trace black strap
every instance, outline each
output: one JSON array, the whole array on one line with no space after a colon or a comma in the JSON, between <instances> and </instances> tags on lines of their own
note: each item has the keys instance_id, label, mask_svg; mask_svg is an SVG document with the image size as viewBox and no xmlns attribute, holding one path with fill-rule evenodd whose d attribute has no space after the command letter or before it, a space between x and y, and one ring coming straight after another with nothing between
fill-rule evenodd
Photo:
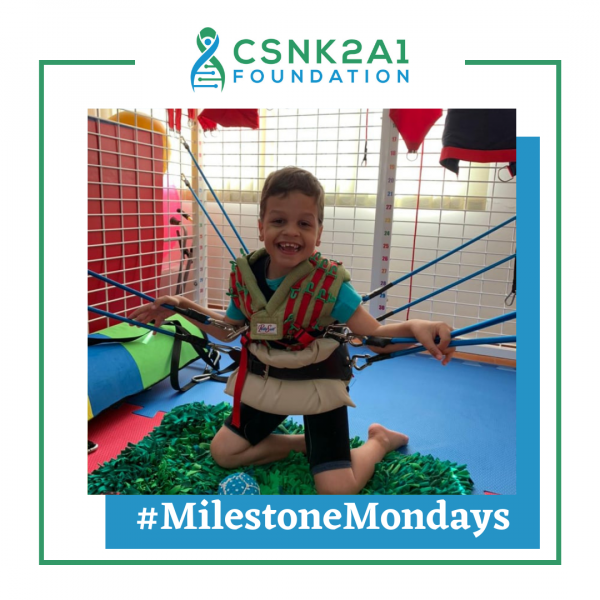
<instances>
[{"instance_id":1,"label":"black strap","mask_svg":"<svg viewBox=\"0 0 600 600\"><path fill-rule=\"evenodd\" d=\"M202 381L203 380L208 379L222 383L227 383L229 376L225 377L224 375L233 371L239 367L240 360L241 356L241 350L234 349L229 352L229 356L234 360L229 366L224 369L209 373L205 372L205 376L199 376L198 380Z\"/></svg>"},{"instance_id":2,"label":"black strap","mask_svg":"<svg viewBox=\"0 0 600 600\"><path fill-rule=\"evenodd\" d=\"M516 296L517 288L517 260L515 255L514 272L513 281L511 293L515 294Z\"/></svg>"},{"instance_id":3,"label":"black strap","mask_svg":"<svg viewBox=\"0 0 600 600\"><path fill-rule=\"evenodd\" d=\"M88 347L107 343L127 343L135 341L143 337L148 334L146 333L140 335L124 338L98 338L88 337Z\"/></svg>"},{"instance_id":4,"label":"black strap","mask_svg":"<svg viewBox=\"0 0 600 600\"><path fill-rule=\"evenodd\" d=\"M256 278L257 284L264 297L267 302L271 299L275 292L268 285L266 276L268 267L270 263L270 258L268 254L264 254L250 266L251 269Z\"/></svg>"},{"instance_id":5,"label":"black strap","mask_svg":"<svg viewBox=\"0 0 600 600\"><path fill-rule=\"evenodd\" d=\"M352 369L351 362L346 345L342 343L326 360L299 368L279 368L266 365L250 352L248 356L248 372L264 377L271 377L283 380L296 380L298 381L319 379L350 380L352 377Z\"/></svg>"},{"instance_id":6,"label":"black strap","mask_svg":"<svg viewBox=\"0 0 600 600\"><path fill-rule=\"evenodd\" d=\"M208 379L223 383L227 383L228 377L222 376L235 370L239 365L241 354L239 350L233 349L229 351L229 355L233 360L232 364L224 369L220 370L220 352L213 348L209 349L207 339L203 338L204 343L199 345L196 340L182 340L192 344L192 345L206 365L203 375L192 377L191 381L183 387L180 387L178 375L181 350L182 338L176 337L174 343L171 359L171 367L170 380L172 387L178 391L183 392L187 391L199 383ZM186 331L177 320L168 322L175 325L177 334Z\"/></svg>"},{"instance_id":7,"label":"black strap","mask_svg":"<svg viewBox=\"0 0 600 600\"><path fill-rule=\"evenodd\" d=\"M180 392L184 392L195 386L201 379L194 381L194 377L189 383L182 387L180 386L179 377L181 350L183 341L190 343L199 356L194 361L198 358L202 359L207 365L204 373L211 373L211 379L226 382L228 378L217 378L217 376L235 369L237 365L219 372L220 353L214 349L208 350L208 340L205 338L199 338L195 336L191 336L178 320L169 320L162 323L165 325L171 325L175 327L175 333L171 356L170 381L172 388ZM88 337L88 346L93 346L101 344L114 343L124 344L136 341L148 335L147 332L139 335L125 338L96 338Z\"/></svg>"},{"instance_id":8,"label":"black strap","mask_svg":"<svg viewBox=\"0 0 600 600\"><path fill-rule=\"evenodd\" d=\"M207 366L205 370L211 368L217 372L219 369L220 355L218 351L214 349L208 350L208 342L206 338L201 338L204 343L198 343L199 337L193 340L183 340L188 332L179 321L173 321L167 323L175 326L176 334L181 334L175 336L172 350L171 359L170 382L173 389L183 393L196 385L200 381L193 378L189 383L181 387L179 381L180 357L181 355L182 341L188 341Z\"/></svg>"}]
</instances>

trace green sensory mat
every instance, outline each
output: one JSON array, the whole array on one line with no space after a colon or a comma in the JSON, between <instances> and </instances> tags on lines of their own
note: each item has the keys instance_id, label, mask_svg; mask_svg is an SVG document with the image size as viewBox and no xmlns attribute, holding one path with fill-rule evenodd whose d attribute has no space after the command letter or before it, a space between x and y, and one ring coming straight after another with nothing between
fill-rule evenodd
<instances>
[{"instance_id":1,"label":"green sensory mat","mask_svg":"<svg viewBox=\"0 0 600 600\"><path fill-rule=\"evenodd\" d=\"M291 452L286 459L267 465L241 468L230 470L219 467L210 456L210 442L231 412L231 406L226 403L210 406L200 402L179 406L164 416L162 423L136 445L129 444L117 458L106 463L88 475L88 494L149 494L160 495L177 494L216 495L221 480L235 472L246 472L255 478L263 495L293 495L316 494L307 459L302 453ZM425 495L470 495L473 488L473 483L465 466L416 453L408 456L392 451L376 466L375 473L361 494L374 495L395 495L402 494ZM283 434L302 434L304 427L288 419L275 432ZM350 441L352 449L364 443L357 436Z\"/></svg>"}]
</instances>

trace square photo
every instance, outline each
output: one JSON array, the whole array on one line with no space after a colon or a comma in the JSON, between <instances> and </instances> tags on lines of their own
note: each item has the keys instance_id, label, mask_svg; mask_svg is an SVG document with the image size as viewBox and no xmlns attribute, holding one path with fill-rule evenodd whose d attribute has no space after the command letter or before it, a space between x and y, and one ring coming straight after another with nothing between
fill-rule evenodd
<instances>
[{"instance_id":1,"label":"square photo","mask_svg":"<svg viewBox=\"0 0 600 600\"><path fill-rule=\"evenodd\" d=\"M513 495L517 493L516 250L516 109L186 109L116 108L88 110L88 495Z\"/></svg>"}]
</instances>

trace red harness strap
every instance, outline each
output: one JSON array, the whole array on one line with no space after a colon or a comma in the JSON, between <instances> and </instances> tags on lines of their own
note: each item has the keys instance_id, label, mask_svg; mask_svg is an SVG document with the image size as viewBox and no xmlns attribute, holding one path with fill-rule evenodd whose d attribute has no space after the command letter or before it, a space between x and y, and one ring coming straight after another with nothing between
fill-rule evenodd
<instances>
[{"instance_id":1,"label":"red harness strap","mask_svg":"<svg viewBox=\"0 0 600 600\"><path fill-rule=\"evenodd\" d=\"M249 290L244 285L241 269L237 268L237 274L238 280L241 286L245 295L245 302L246 310L248 314L252 314L252 299Z\"/></svg>"},{"instance_id":2,"label":"red harness strap","mask_svg":"<svg viewBox=\"0 0 600 600\"><path fill-rule=\"evenodd\" d=\"M239 310L241 306L241 299L237 291L236 286L236 273L234 269L230 275L230 296L236 308Z\"/></svg>"},{"instance_id":3,"label":"red harness strap","mask_svg":"<svg viewBox=\"0 0 600 600\"><path fill-rule=\"evenodd\" d=\"M331 301L335 302L335 299L330 297L329 290L336 278L337 266L332 260L331 265L324 282L323 282L321 290L314 305L309 326L310 331L317 328L317 322L326 303Z\"/></svg>"},{"instance_id":4,"label":"red harness strap","mask_svg":"<svg viewBox=\"0 0 600 600\"><path fill-rule=\"evenodd\" d=\"M283 337L293 336L297 338L297 332L299 331L295 324L299 321L293 312L297 297L304 282L308 276L303 278L292 287L286 306L284 314L284 320ZM308 345L312 340L312 336L309 340L300 341L300 347L297 348L298 344L291 347L293 349L302 349Z\"/></svg>"},{"instance_id":5,"label":"red harness strap","mask_svg":"<svg viewBox=\"0 0 600 600\"><path fill-rule=\"evenodd\" d=\"M313 275L312 279L303 295L298 313L295 317L292 312L298 295L307 276L293 286L284 313L284 330L283 335L293 335L297 343L292 345L290 349L304 349L316 339L301 326L313 295L312 291L321 279L324 272L326 273L321 292L316 300L310 320L310 330L314 329L326 302L331 301L329 290L336 278L337 263L322 260ZM251 341L249 337L243 335L241 339L242 348L239 367L234 390L234 397L232 419L232 424L236 427L240 427L240 417L241 397L248 370L248 352L247 345ZM239 303L244 302L250 315L251 312L251 299L249 293L243 290L243 283L240 270L236 268L235 272L231 272L232 290L237 289Z\"/></svg>"},{"instance_id":6,"label":"red harness strap","mask_svg":"<svg viewBox=\"0 0 600 600\"><path fill-rule=\"evenodd\" d=\"M293 324L295 320L293 313L294 306L298 295L300 291L302 284L306 278L306 276L299 281L291 288L289 297L287 301L285 310L284 315L284 323L283 336L287 336L288 332L290 328Z\"/></svg>"},{"instance_id":7,"label":"red harness strap","mask_svg":"<svg viewBox=\"0 0 600 600\"><path fill-rule=\"evenodd\" d=\"M231 274L231 283L232 293L237 295L237 302L235 296L233 296L236 306L239 310L242 303L244 304L248 313L251 313L251 299L248 290L244 286L242 275L240 270L236 265Z\"/></svg>"},{"instance_id":8,"label":"red harness strap","mask_svg":"<svg viewBox=\"0 0 600 600\"><path fill-rule=\"evenodd\" d=\"M234 400L232 418L232 424L236 427L240 428L240 414L241 396L247 374L248 354L247 345L249 341L246 336L242 336L241 339L242 348L241 352L240 363L234 390Z\"/></svg>"},{"instance_id":9,"label":"red harness strap","mask_svg":"<svg viewBox=\"0 0 600 600\"><path fill-rule=\"evenodd\" d=\"M325 304L336 301L328 291L335 281L338 263L334 261L323 261L314 275L308 290L302 300L298 315L293 315L293 309L299 292L306 278L302 279L293 287L285 309L283 337L293 337L297 343L289 345L291 350L302 350L314 341L315 337L307 332L315 330ZM321 291L315 302L310 318L310 322L306 331L301 325L313 295L310 291L318 282L322 275L321 270L326 272Z\"/></svg>"},{"instance_id":10,"label":"red harness strap","mask_svg":"<svg viewBox=\"0 0 600 600\"><path fill-rule=\"evenodd\" d=\"M318 263L318 267L315 271L311 281L304 292L298 312L294 319L294 323L290 326L288 330L298 343L291 347L293 350L306 348L309 344L313 342L315 338L306 331L302 326L307 310L313 296L313 290L327 271L328 263L327 259L323 259ZM318 318L318 314L315 316L315 311L320 314L322 306L315 310L311 315L311 322Z\"/></svg>"},{"instance_id":11,"label":"red harness strap","mask_svg":"<svg viewBox=\"0 0 600 600\"><path fill-rule=\"evenodd\" d=\"M316 269L312 279L308 286L307 290L305 290L303 296L298 313L295 320L297 324L301 326L301 324L304 320L307 310L313 295L313 291L315 287L323 276L323 272L326 271L326 265L324 265L325 268L320 267Z\"/></svg>"}]
</instances>

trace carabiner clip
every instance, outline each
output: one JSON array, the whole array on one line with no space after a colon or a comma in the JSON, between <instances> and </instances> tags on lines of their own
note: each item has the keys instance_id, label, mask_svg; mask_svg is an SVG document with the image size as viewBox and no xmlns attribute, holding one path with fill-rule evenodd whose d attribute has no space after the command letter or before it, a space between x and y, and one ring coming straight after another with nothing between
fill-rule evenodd
<instances>
[{"instance_id":1,"label":"carabiner clip","mask_svg":"<svg viewBox=\"0 0 600 600\"><path fill-rule=\"evenodd\" d=\"M348 341L355 336L349 334L349 329L343 324L334 324L327 327L325 331L325 336L328 337L333 338L342 343L348 342Z\"/></svg>"},{"instance_id":2,"label":"carabiner clip","mask_svg":"<svg viewBox=\"0 0 600 600\"><path fill-rule=\"evenodd\" d=\"M230 324L214 319L210 319L210 321L208 324L213 326L224 331L231 331L234 329Z\"/></svg>"},{"instance_id":3,"label":"carabiner clip","mask_svg":"<svg viewBox=\"0 0 600 600\"><path fill-rule=\"evenodd\" d=\"M241 347L230 346L221 344L211 343L210 346L218 352L226 354L230 354L233 351L241 351Z\"/></svg>"},{"instance_id":4,"label":"carabiner clip","mask_svg":"<svg viewBox=\"0 0 600 600\"><path fill-rule=\"evenodd\" d=\"M355 355L352 359L352 367L358 371L364 370L366 368L372 364L367 360L372 356L368 354L363 354L365 355ZM358 365L358 359L365 359L365 363L361 366Z\"/></svg>"},{"instance_id":5,"label":"carabiner clip","mask_svg":"<svg viewBox=\"0 0 600 600\"><path fill-rule=\"evenodd\" d=\"M200 383L202 382L210 379L212 375L212 373L203 373L205 374L193 376L192 379L195 383Z\"/></svg>"},{"instance_id":6,"label":"carabiner clip","mask_svg":"<svg viewBox=\"0 0 600 600\"><path fill-rule=\"evenodd\" d=\"M240 335L244 333L249 329L249 325L245 325L237 329L235 329L231 328L231 333L227 336L225 341L230 341L236 338Z\"/></svg>"}]
</instances>

